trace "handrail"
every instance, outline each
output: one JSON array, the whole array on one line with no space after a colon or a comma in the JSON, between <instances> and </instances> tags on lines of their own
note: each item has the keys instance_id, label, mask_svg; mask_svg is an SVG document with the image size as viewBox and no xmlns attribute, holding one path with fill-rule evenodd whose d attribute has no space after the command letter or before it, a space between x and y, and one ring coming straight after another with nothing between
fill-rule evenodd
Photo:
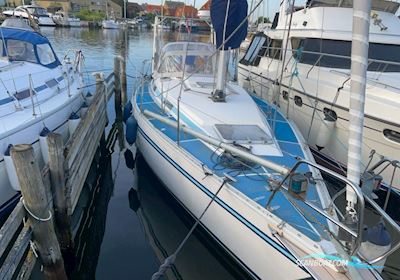
<instances>
[{"instance_id":1,"label":"handrail","mask_svg":"<svg viewBox=\"0 0 400 280\"><path fill-rule=\"evenodd\" d=\"M296 163L286 175L274 191L267 202L266 207L271 203L275 195L280 188L287 189L283 184L297 169L301 164L306 164L326 173L343 182L348 186L352 188L358 199L357 201L358 209L357 234L342 223L333 219L323 211L317 207L310 203L306 201L303 202L328 219L333 222L344 230L352 235L355 239L355 245L352 251L351 255L357 253L361 245L362 239L362 235L364 223L364 212L365 204L364 195L359 187L357 187L354 183L350 181L345 177L335 172L316 163L301 159L299 159Z\"/></svg>"},{"instance_id":2,"label":"handrail","mask_svg":"<svg viewBox=\"0 0 400 280\"><path fill-rule=\"evenodd\" d=\"M267 207L280 188L287 189L283 184L297 169L302 164L306 164L326 173L343 182L354 191L357 197L358 215L357 228L357 232L355 232L347 226L331 217L323 210L311 203L306 201L304 203L354 237L354 246L351 252L351 256L358 255L362 257L359 251L362 242L362 238L364 222L364 218L365 200L380 214L383 219L388 221L391 226L398 232L400 233L400 226L378 205L370 198L363 193L360 187L357 186L345 177L335 172L316 163L308 161L300 158L290 170L273 162L264 159L250 153L237 148L212 137L205 135L183 125L182 124L181 130L186 133L214 146L221 148L234 153L243 158L254 162L260 165L273 170L284 176L284 177L274 189L266 205ZM146 109L141 112L148 118L153 118L165 124L177 128L177 122L150 111ZM400 242L380 256L368 262L372 264L378 262L391 254L400 248Z\"/></svg>"},{"instance_id":3,"label":"handrail","mask_svg":"<svg viewBox=\"0 0 400 280\"><path fill-rule=\"evenodd\" d=\"M352 255L359 250L361 244L363 227L365 202L364 201L363 194L360 188L356 186L346 178L326 168L315 163L304 160L299 160L290 170L275 163L264 159L252 154L232 146L212 137L203 134L193 130L183 125L182 125L181 130L212 145L216 146L236 154L244 159L252 161L265 167L273 170L285 176L273 193L270 197L269 203L270 202L279 189L283 187L283 183L293 174L300 164L307 164L327 173L339 179L349 185L354 191L358 198L359 217L358 221L357 234L348 227L339 221L335 220L324 212L323 210L319 209L310 203L305 203L309 206L331 221L356 238L355 246L353 250ZM146 116L157 120L172 127L178 127L177 123L158 114L147 110L141 112Z\"/></svg>"}]
</instances>

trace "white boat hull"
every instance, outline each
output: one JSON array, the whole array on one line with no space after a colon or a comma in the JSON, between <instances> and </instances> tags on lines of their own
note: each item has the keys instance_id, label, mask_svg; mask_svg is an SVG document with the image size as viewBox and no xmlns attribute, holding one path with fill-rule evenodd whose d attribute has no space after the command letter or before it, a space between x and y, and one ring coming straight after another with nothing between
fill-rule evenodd
<instances>
[{"instance_id":1,"label":"white boat hull","mask_svg":"<svg viewBox=\"0 0 400 280\"><path fill-rule=\"evenodd\" d=\"M118 29L120 28L120 24L117 22L113 20L104 20L102 23L102 28L105 29Z\"/></svg>"},{"instance_id":2,"label":"white boat hull","mask_svg":"<svg viewBox=\"0 0 400 280\"><path fill-rule=\"evenodd\" d=\"M280 96L279 101L280 110L287 117L293 120L299 129L309 145L315 152L316 160L320 162L324 162L332 168L337 170L338 165L346 167L347 163L347 154L349 118L349 112L347 107L333 105L324 99L323 93L330 92L337 92L335 85L325 87L318 98L317 110L314 115L315 97L313 90L315 87L314 81L305 79L301 81L304 89L310 89L309 92L297 89L297 83L289 88L289 81L285 80L281 86L281 92L285 91L290 93L289 102ZM364 131L362 161L365 167L368 164L370 153L372 149L381 155L395 159L400 157L399 148L398 144L385 138L382 132L382 128L398 131L398 127L394 125L366 115L364 121ZM264 75L261 68L252 67L250 75L248 68L239 65L239 80L242 85L252 90L259 96L266 100L270 101L274 100L273 85L273 80ZM330 135L325 147L321 150L317 149L318 141L324 132L326 125L323 121L323 112L324 108L330 108L336 112L338 118L332 130L329 131ZM391 177L393 172L393 168L387 168L382 174L386 182L390 183ZM393 186L400 190L400 175L398 171L393 182ZM302 106L295 105L294 96L300 97L302 101ZM371 165L379 159L376 155ZM246 78L250 76L251 82Z\"/></svg>"},{"instance_id":3,"label":"white boat hull","mask_svg":"<svg viewBox=\"0 0 400 280\"><path fill-rule=\"evenodd\" d=\"M0 210L6 206L5 203L10 200L18 194L18 192L14 190L10 183L4 161L3 154L9 144L31 144L34 149L35 155L38 160L40 166L43 166L43 161L39 141L39 135L43 127L43 122L52 131L62 134L65 140L68 136L68 119L72 109L76 113L80 108L83 102L82 96L78 94L71 97L71 100L67 103L62 104L59 108L55 108L52 113L43 119L38 117L36 121L27 127L21 129L9 136L0 139L0 147L1 151L0 156Z\"/></svg>"},{"instance_id":4,"label":"white boat hull","mask_svg":"<svg viewBox=\"0 0 400 280\"><path fill-rule=\"evenodd\" d=\"M299 279L309 277L308 273L298 266L292 256L275 241L269 229L267 220L261 213L263 207L251 205L249 200L229 185L225 185L218 195L218 199L213 202L201 221L203 226L250 274L261 279L269 279L273 275L273 279ZM144 117L136 114L140 128L138 134L137 145L147 162L155 173L164 183L168 189L176 198L193 216L198 217L210 201L213 193L215 193L221 184L220 181L211 176L205 177L201 166L181 150L155 130L151 126Z\"/></svg>"}]
</instances>

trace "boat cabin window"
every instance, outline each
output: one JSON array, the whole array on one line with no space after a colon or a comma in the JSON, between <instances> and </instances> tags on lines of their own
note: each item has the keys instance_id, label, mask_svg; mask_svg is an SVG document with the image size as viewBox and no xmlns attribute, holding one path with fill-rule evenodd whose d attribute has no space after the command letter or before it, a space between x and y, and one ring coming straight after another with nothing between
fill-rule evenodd
<instances>
[{"instance_id":1,"label":"boat cabin window","mask_svg":"<svg viewBox=\"0 0 400 280\"><path fill-rule=\"evenodd\" d=\"M29 43L29 42L17 40L9 39L7 41L7 52L10 59L11 60L22 61L26 61L30 62L37 63L37 59L36 58L33 44Z\"/></svg>"},{"instance_id":2,"label":"boat cabin window","mask_svg":"<svg viewBox=\"0 0 400 280\"><path fill-rule=\"evenodd\" d=\"M277 59L281 60L281 56L282 40L272 39L262 34L255 36L252 41L247 50L245 55L239 63L246 65L258 66L260 62L261 57L267 56L273 59Z\"/></svg>"},{"instance_id":3,"label":"boat cabin window","mask_svg":"<svg viewBox=\"0 0 400 280\"><path fill-rule=\"evenodd\" d=\"M48 16L46 10L46 9L39 7L31 7L29 8L28 9L29 13L32 14L40 16Z\"/></svg>"},{"instance_id":4,"label":"boat cabin window","mask_svg":"<svg viewBox=\"0 0 400 280\"><path fill-rule=\"evenodd\" d=\"M183 70L186 73L206 74L208 75L213 73L215 59L209 45L205 44L204 45L198 44L176 43L178 44L174 44L166 45L161 54L159 67L158 68L158 72L162 74L169 74L166 76L182 75Z\"/></svg>"},{"instance_id":5,"label":"boat cabin window","mask_svg":"<svg viewBox=\"0 0 400 280\"><path fill-rule=\"evenodd\" d=\"M386 138L390 140L400 144L400 132L394 131L390 129L384 129L383 133Z\"/></svg>"},{"instance_id":6,"label":"boat cabin window","mask_svg":"<svg viewBox=\"0 0 400 280\"><path fill-rule=\"evenodd\" d=\"M261 34L254 37L248 48L246 53L241 62L242 64L249 65L257 66L259 63L261 56L259 55L261 50L263 49L264 45L267 41L267 37ZM262 52L265 53L265 51Z\"/></svg>"},{"instance_id":7,"label":"boat cabin window","mask_svg":"<svg viewBox=\"0 0 400 280\"><path fill-rule=\"evenodd\" d=\"M281 52L282 46L282 40L273 39L272 38L271 43L268 49L268 53L267 54L270 58L275 59L281 60L282 58Z\"/></svg>"},{"instance_id":8,"label":"boat cabin window","mask_svg":"<svg viewBox=\"0 0 400 280\"><path fill-rule=\"evenodd\" d=\"M301 63L312 65L317 65L321 67L337 68L342 69L350 69L351 65L351 42L347 41L323 39L311 38L292 38L291 42L293 51L293 56ZM400 45L394 45L374 43L369 43L369 62L368 71L387 72L400 72L400 49ZM389 64L393 62L396 64Z\"/></svg>"},{"instance_id":9,"label":"boat cabin window","mask_svg":"<svg viewBox=\"0 0 400 280\"><path fill-rule=\"evenodd\" d=\"M56 61L53 51L50 46L49 44L39 44L36 46L37 50L38 57L39 59L41 64L46 65L50 64Z\"/></svg>"},{"instance_id":10,"label":"boat cabin window","mask_svg":"<svg viewBox=\"0 0 400 280\"><path fill-rule=\"evenodd\" d=\"M181 55L168 55L163 58L159 70L160 73L177 73L185 71L185 73L211 74L213 73L212 60L211 56L193 55L189 55L185 57ZM185 60L185 64L183 64L183 60Z\"/></svg>"}]
</instances>

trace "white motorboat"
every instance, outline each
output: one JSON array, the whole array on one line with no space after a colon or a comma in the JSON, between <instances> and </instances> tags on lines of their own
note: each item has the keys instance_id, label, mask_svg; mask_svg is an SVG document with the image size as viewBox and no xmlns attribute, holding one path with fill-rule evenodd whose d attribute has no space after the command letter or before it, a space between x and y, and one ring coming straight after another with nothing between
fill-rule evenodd
<instances>
[{"instance_id":1,"label":"white motorboat","mask_svg":"<svg viewBox=\"0 0 400 280\"><path fill-rule=\"evenodd\" d=\"M29 14L36 20L39 26L55 26L55 24L53 20L50 16L46 9L41 7L37 5L22 5L24 6L19 6L17 7L13 10L7 10L3 12L3 16L4 15L8 17L21 17L27 19L29 18Z\"/></svg>"},{"instance_id":2,"label":"white motorboat","mask_svg":"<svg viewBox=\"0 0 400 280\"><path fill-rule=\"evenodd\" d=\"M131 100L133 115L127 121L127 141L133 142L137 128L136 145L149 165L173 195L197 220L196 224L203 226L240 265L255 279L381 279L380 272L387 256L392 253L385 228L381 226L373 227L364 232L364 199L369 201L386 222L398 229L397 224L381 209L362 193L358 186L340 175L315 163L306 143L294 124L280 113L276 106L248 93L236 83L226 81L229 49L237 49L247 33L247 2L230 0L233 10L228 13L234 20L225 17L227 6L226 2L213 0L211 10L211 16L216 33L218 52L213 45L197 42L176 42L163 45L156 29L154 41L153 68L150 81L144 81ZM334 203L338 195L331 199L321 173L328 174L348 186L348 193L353 194L354 201L345 208ZM175 258L181 247L169 256L152 279L158 279ZM373 240L372 236L379 236L379 242Z\"/></svg>"},{"instance_id":3,"label":"white motorboat","mask_svg":"<svg viewBox=\"0 0 400 280\"><path fill-rule=\"evenodd\" d=\"M310 146L318 162L344 174L347 166L349 127L350 59L352 36L352 10L353 1L329 0L307 1L304 6L290 8L291 1L286 0L281 3L280 11L276 16L271 28L265 29L254 36L239 64L239 79L241 84L262 98L278 104L282 113L295 122ZM400 75L400 22L396 14L400 3L392 1L372 0L372 18L370 24L370 36L364 130L362 160L364 172L363 180L376 175L383 176L384 182L396 188L400 188L400 172L395 171L399 169L400 149L400 120L398 116L400 105L400 88L398 83Z\"/></svg>"},{"instance_id":4,"label":"white motorboat","mask_svg":"<svg viewBox=\"0 0 400 280\"><path fill-rule=\"evenodd\" d=\"M0 26L2 36L1 45L7 48L1 48L0 71L1 88L0 93L0 214L12 205L19 197L19 184L15 174L15 170L9 153L10 145L21 144L32 144L38 161L42 166L48 159L47 151L44 147L45 143L45 136L52 131L60 133L67 138L69 134L69 126L72 130L79 120L76 115L79 111L83 103L83 97L80 89L83 85L81 69L83 57L80 51L76 52L70 60L67 55L64 61L60 61L54 51L48 39L27 26L23 29L20 24L17 28Z\"/></svg>"},{"instance_id":5,"label":"white motorboat","mask_svg":"<svg viewBox=\"0 0 400 280\"><path fill-rule=\"evenodd\" d=\"M80 19L78 18L70 17L67 15L62 11L57 11L52 18L55 23L57 26L68 27L80 27Z\"/></svg>"}]
</instances>

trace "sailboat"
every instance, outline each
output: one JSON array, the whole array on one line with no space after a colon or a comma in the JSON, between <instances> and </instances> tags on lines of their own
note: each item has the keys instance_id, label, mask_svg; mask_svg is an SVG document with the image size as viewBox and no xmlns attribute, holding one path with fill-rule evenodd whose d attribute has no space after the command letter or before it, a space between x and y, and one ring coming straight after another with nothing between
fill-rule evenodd
<instances>
[{"instance_id":1,"label":"sailboat","mask_svg":"<svg viewBox=\"0 0 400 280\"><path fill-rule=\"evenodd\" d=\"M367 200L388 225L397 226L395 222L364 195L355 182L315 163L309 149L296 126L277 110L276 106L249 94L235 82L226 78L231 50L237 49L247 33L247 2L238 0L224 1L213 0L211 6L211 18L216 34L216 45L206 43L179 41L162 45L156 29L154 36L154 52L152 62L152 72L136 91L127 107L132 106L133 114L127 121L127 140L135 143L148 164L178 202L182 204L196 220L195 226L201 225L243 269L256 279L381 279L380 272L387 256L397 248L398 244L389 249L387 233L382 225L364 230L365 199ZM344 207L335 203L340 194L331 197L321 174L327 174L347 186L348 205ZM182 243L153 276L156 280L173 261L184 244L185 238Z\"/></svg>"},{"instance_id":2,"label":"sailboat","mask_svg":"<svg viewBox=\"0 0 400 280\"><path fill-rule=\"evenodd\" d=\"M10 156L10 146L27 142L32 145L38 161L41 166L48 162L48 157L46 137L52 131L62 134L65 139L73 132L80 120L78 115L85 100L81 89L83 85L83 76L82 72L83 56L81 51L68 51L63 60L59 59L48 39L34 30L22 19L11 18L5 20L0 28L2 46L7 46L1 48L0 73L1 86L0 93L0 216L14 206L20 197L20 187L13 162Z\"/></svg>"},{"instance_id":3,"label":"sailboat","mask_svg":"<svg viewBox=\"0 0 400 280\"><path fill-rule=\"evenodd\" d=\"M108 7L108 0L107 0L105 5L106 7L106 20L105 18L102 22L102 28L105 29L119 29L120 27L120 23L116 21L115 17L113 12L111 12L111 16L109 16Z\"/></svg>"}]
</instances>

